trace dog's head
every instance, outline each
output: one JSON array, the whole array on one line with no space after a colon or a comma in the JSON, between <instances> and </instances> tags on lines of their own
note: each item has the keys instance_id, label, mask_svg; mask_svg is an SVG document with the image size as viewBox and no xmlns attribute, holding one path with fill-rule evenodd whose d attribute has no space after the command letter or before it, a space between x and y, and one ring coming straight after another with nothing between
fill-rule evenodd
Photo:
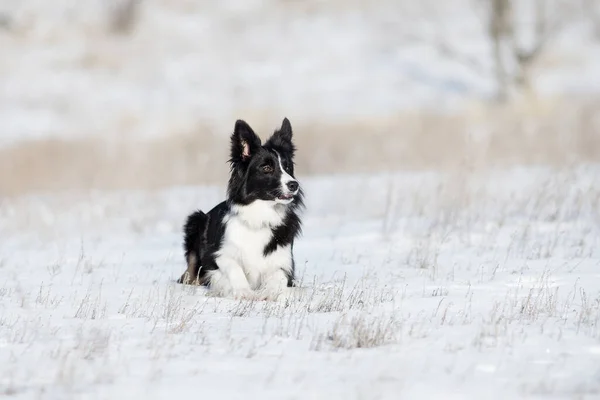
<instances>
[{"instance_id":1,"label":"dog's head","mask_svg":"<svg viewBox=\"0 0 600 400\"><path fill-rule=\"evenodd\" d=\"M289 120L285 117L280 128L262 145L261 140L244 120L237 120L231 139L231 174L228 187L228 198L236 204L249 204L256 200L271 201L275 204L292 205L300 205L302 201L302 193L299 183L294 176L294 159L295 147L292 141L292 128Z\"/></svg>"}]
</instances>

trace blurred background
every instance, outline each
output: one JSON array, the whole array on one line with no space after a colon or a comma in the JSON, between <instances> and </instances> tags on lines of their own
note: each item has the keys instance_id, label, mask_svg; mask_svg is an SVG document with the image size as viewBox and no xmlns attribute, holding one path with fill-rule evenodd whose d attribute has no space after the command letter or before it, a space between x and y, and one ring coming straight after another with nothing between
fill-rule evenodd
<instances>
[{"instance_id":1,"label":"blurred background","mask_svg":"<svg viewBox=\"0 0 600 400\"><path fill-rule=\"evenodd\" d=\"M80 189L151 189L176 185L221 184L227 175L228 137L237 118L246 119L264 139L279 126L283 117L290 117L298 146L298 176L421 169L475 168L530 164L566 165L600 160L600 0L223 0L0 0L0 195L17 195L42 191Z\"/></svg>"}]
</instances>

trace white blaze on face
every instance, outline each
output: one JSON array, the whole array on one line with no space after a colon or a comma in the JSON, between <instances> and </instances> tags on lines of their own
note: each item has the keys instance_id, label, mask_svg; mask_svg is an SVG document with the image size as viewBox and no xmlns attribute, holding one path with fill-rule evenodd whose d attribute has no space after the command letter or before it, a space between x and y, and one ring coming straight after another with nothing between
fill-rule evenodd
<instances>
[{"instance_id":1,"label":"white blaze on face","mask_svg":"<svg viewBox=\"0 0 600 400\"><path fill-rule=\"evenodd\" d=\"M281 192L287 195L293 194L297 193L295 192L290 191L287 185L290 182L292 182L296 180L286 172L282 165L282 163L281 158L279 154L277 154L280 169L281 169Z\"/></svg>"}]
</instances>

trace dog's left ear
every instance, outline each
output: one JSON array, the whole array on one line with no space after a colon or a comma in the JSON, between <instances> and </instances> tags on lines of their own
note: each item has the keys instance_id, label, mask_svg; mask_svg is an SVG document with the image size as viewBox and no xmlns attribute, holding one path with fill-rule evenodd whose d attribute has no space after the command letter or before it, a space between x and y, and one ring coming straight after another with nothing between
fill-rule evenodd
<instances>
[{"instance_id":1,"label":"dog's left ear","mask_svg":"<svg viewBox=\"0 0 600 400\"><path fill-rule=\"evenodd\" d=\"M285 117L282 122L281 128L274 133L265 145L269 145L275 148L288 153L293 156L295 151L295 147L292 141L293 132L290 121Z\"/></svg>"},{"instance_id":2,"label":"dog's left ear","mask_svg":"<svg viewBox=\"0 0 600 400\"><path fill-rule=\"evenodd\" d=\"M285 140L289 141L291 144L292 140L292 134L293 136L291 124L288 118L284 118L280 129L278 132L281 137Z\"/></svg>"}]
</instances>

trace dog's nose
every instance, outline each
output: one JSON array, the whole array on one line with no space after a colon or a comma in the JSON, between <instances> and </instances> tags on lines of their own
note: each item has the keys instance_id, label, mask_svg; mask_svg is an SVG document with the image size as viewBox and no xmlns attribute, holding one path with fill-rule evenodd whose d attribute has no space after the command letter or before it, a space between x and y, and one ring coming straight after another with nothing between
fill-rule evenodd
<instances>
[{"instance_id":1,"label":"dog's nose","mask_svg":"<svg viewBox=\"0 0 600 400\"><path fill-rule=\"evenodd\" d=\"M288 189L292 192L296 192L298 190L299 186L298 182L296 181L291 181L287 183L287 185Z\"/></svg>"}]
</instances>

